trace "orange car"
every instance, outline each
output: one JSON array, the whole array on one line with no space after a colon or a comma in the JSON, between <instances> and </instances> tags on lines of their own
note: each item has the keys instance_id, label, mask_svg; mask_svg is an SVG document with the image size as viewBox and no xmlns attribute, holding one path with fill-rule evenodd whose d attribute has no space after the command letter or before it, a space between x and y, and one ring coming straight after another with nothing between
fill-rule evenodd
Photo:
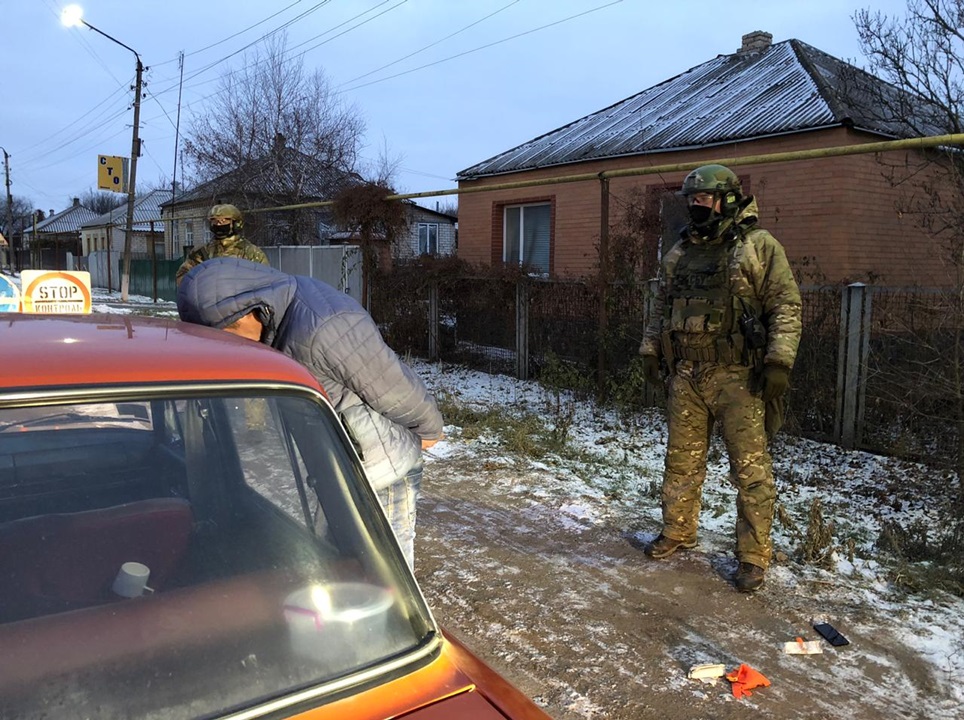
<instances>
[{"instance_id":1,"label":"orange car","mask_svg":"<svg viewBox=\"0 0 964 720\"><path fill-rule=\"evenodd\" d=\"M437 626L404 559L352 446L319 385L300 365L271 349L216 330L169 321L114 315L62 317L0 314L0 718L297 718L543 720L549 716Z\"/></svg>"}]
</instances>

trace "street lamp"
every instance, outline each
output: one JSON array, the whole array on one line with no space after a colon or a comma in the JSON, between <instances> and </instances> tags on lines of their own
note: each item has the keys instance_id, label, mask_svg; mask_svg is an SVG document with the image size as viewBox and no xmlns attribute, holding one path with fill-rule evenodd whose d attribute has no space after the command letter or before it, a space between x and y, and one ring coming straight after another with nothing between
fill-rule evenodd
<instances>
[{"instance_id":1,"label":"street lamp","mask_svg":"<svg viewBox=\"0 0 964 720\"><path fill-rule=\"evenodd\" d=\"M131 154L128 187L127 220L124 247L121 286L122 301L128 301L135 195L136 166L140 143L138 135L143 66L139 54L132 48L100 30L83 19L80 5L68 5L61 12L61 22L68 27L83 25L130 51L136 56L136 73L134 101L133 107L134 111Z\"/></svg>"}]
</instances>

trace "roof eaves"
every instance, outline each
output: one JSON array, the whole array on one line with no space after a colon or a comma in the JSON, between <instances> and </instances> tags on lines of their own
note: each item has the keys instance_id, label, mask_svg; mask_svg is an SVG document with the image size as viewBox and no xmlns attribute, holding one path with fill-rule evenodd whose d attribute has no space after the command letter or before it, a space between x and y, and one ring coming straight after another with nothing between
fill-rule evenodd
<instances>
[{"instance_id":1,"label":"roof eaves","mask_svg":"<svg viewBox=\"0 0 964 720\"><path fill-rule=\"evenodd\" d=\"M826 125L801 128L795 130L735 139L729 138L702 144L651 149L645 152L635 152L607 156L605 158L646 157L678 152L701 150L709 148L745 143L753 141L801 134L839 128L840 124L835 123ZM488 177L519 174L523 172L588 163L600 159L593 157L574 162L570 161L563 161L524 168L496 171L476 176L459 178L458 181L472 181ZM898 139L893 135L886 134L875 128L853 126L857 130L890 139Z\"/></svg>"}]
</instances>

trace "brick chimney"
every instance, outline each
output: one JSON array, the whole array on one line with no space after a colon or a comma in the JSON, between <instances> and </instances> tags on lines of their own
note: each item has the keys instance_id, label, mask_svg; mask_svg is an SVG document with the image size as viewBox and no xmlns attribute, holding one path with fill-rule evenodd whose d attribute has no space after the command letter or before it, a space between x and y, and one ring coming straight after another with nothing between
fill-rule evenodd
<instances>
[{"instance_id":1,"label":"brick chimney","mask_svg":"<svg viewBox=\"0 0 964 720\"><path fill-rule=\"evenodd\" d=\"M754 31L742 36L742 46L737 52L742 53L763 51L770 47L773 38L772 34L764 31Z\"/></svg>"}]
</instances>

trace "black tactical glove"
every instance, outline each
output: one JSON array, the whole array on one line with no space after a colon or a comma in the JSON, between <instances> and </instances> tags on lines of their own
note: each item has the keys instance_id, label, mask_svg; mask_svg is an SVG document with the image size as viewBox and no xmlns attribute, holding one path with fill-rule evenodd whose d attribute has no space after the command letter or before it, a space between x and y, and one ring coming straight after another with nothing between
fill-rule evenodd
<instances>
[{"instance_id":1,"label":"black tactical glove","mask_svg":"<svg viewBox=\"0 0 964 720\"><path fill-rule=\"evenodd\" d=\"M663 383L658 356L653 355L643 355L643 371L645 379L651 384L655 386L659 386Z\"/></svg>"},{"instance_id":2,"label":"black tactical glove","mask_svg":"<svg viewBox=\"0 0 964 720\"><path fill-rule=\"evenodd\" d=\"M786 392L789 382L789 369L783 366L774 364L767 364L764 368L762 378L762 398L764 402L769 402L781 396Z\"/></svg>"}]
</instances>

